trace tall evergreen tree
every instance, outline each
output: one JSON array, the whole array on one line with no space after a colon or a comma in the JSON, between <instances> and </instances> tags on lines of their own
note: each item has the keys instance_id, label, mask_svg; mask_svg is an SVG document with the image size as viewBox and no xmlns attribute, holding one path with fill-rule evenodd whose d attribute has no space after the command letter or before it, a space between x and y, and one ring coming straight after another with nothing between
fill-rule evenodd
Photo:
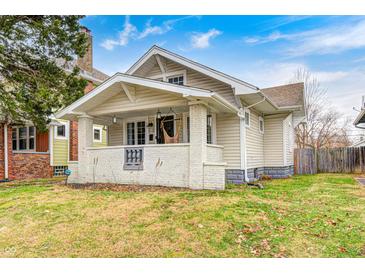
<instances>
[{"instance_id":1,"label":"tall evergreen tree","mask_svg":"<svg viewBox=\"0 0 365 274\"><path fill-rule=\"evenodd\" d=\"M81 27L79 21L83 16L0 16L0 119L10 122L32 121L39 130L45 130L51 114L82 96L86 81L78 77L79 70L75 65L68 71L64 69L66 65L85 54L87 47L87 36L80 31Z\"/></svg>"}]
</instances>

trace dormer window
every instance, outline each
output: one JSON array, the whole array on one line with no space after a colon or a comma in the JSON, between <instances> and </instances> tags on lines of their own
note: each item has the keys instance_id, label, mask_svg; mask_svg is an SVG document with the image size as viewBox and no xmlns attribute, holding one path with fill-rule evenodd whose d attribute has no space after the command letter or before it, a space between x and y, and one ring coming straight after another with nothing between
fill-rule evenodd
<instances>
[{"instance_id":1,"label":"dormer window","mask_svg":"<svg viewBox=\"0 0 365 274\"><path fill-rule=\"evenodd\" d=\"M168 77L167 80L169 83L180 85L184 85L184 76L182 75L179 76L176 76Z\"/></svg>"}]
</instances>

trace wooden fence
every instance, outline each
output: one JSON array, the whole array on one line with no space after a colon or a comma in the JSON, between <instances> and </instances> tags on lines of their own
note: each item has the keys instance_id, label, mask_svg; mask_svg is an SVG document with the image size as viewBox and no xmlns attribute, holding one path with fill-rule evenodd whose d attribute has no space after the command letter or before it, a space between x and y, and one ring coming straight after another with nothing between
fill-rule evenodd
<instances>
[{"instance_id":1,"label":"wooden fence","mask_svg":"<svg viewBox=\"0 0 365 274\"><path fill-rule=\"evenodd\" d=\"M319 149L317 150L308 148L304 149L295 149L294 154L294 170L295 174L304 174L327 173L365 173L365 147L346 147L342 148Z\"/></svg>"}]
</instances>

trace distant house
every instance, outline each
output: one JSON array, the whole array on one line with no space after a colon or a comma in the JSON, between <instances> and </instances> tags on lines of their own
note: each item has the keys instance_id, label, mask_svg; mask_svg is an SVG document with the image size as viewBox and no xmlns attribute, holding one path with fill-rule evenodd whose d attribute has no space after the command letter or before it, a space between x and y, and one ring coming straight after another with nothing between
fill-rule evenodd
<instances>
[{"instance_id":1,"label":"distant house","mask_svg":"<svg viewBox=\"0 0 365 274\"><path fill-rule=\"evenodd\" d=\"M241 183L255 180L265 173L275 178L284 178L293 174L294 128L305 118L303 94L304 87L303 83L292 84L263 89L159 47L153 46L125 73L117 73L80 99L56 114L57 118L78 122L78 161L69 162L68 166L73 171L69 181L82 183L89 182L136 183L140 184L185 187L196 189L223 189L226 182ZM107 127L107 145L95 147L94 142L95 135L94 122Z\"/></svg>"},{"instance_id":2,"label":"distant house","mask_svg":"<svg viewBox=\"0 0 365 274\"><path fill-rule=\"evenodd\" d=\"M18 125L12 124L8 125L0 122L0 180L7 180L48 177L62 175L70 160L77 160L77 140L78 136L77 131L77 122L72 122L60 119L53 119L49 125L47 132L41 133L32 124L27 122ZM84 57L77 60L77 64L81 69L80 76L89 81L84 93L87 93L104 81L108 76L93 67L92 56L92 38L89 30L83 29L89 36L90 46ZM96 132L99 132L99 139L95 141L95 146L107 145L106 129L99 125L95 125Z\"/></svg>"},{"instance_id":3,"label":"distant house","mask_svg":"<svg viewBox=\"0 0 365 274\"><path fill-rule=\"evenodd\" d=\"M362 99L361 109L359 113L355 119L353 124L354 124L355 127L360 129L364 129L364 134L365 132L365 96L363 96ZM352 146L354 147L365 146L365 139L362 139L362 137L359 141L355 142Z\"/></svg>"}]
</instances>

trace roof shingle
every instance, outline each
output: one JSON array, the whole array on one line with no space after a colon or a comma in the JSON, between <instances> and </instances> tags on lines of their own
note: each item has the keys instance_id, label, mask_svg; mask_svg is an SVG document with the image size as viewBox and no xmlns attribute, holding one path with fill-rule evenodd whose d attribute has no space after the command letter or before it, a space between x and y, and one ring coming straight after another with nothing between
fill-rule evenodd
<instances>
[{"instance_id":1,"label":"roof shingle","mask_svg":"<svg viewBox=\"0 0 365 274\"><path fill-rule=\"evenodd\" d=\"M299 83L289 84L267 88L261 89L261 90L265 96L266 96L274 103L279 107L295 106L302 105L303 105L304 101L304 84L305 83L301 82Z\"/></svg>"}]
</instances>

